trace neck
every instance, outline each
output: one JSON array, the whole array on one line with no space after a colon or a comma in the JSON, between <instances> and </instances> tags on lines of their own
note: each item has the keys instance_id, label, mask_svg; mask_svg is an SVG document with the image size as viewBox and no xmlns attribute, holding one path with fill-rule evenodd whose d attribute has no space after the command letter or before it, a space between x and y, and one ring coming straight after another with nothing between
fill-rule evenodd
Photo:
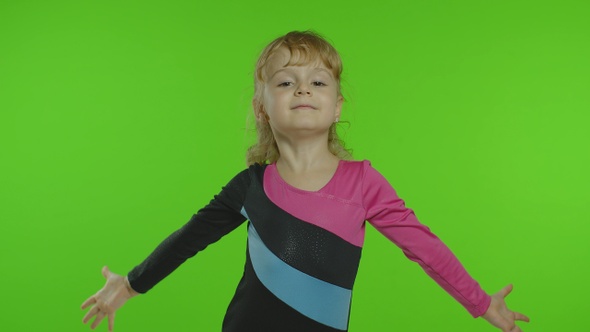
<instances>
[{"instance_id":1,"label":"neck","mask_svg":"<svg viewBox=\"0 0 590 332\"><path fill-rule=\"evenodd\" d=\"M328 150L327 136L322 138L289 140L290 139L278 138L276 141L281 155L277 161L277 167L289 170L290 172L299 173L320 168L330 167L338 163L339 159Z\"/></svg>"}]
</instances>

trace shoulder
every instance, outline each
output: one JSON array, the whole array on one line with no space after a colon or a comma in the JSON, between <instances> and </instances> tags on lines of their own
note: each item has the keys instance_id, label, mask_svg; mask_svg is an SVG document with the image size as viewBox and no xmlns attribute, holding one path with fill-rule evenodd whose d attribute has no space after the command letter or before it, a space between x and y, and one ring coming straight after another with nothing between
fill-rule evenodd
<instances>
[{"instance_id":1,"label":"shoulder","mask_svg":"<svg viewBox=\"0 0 590 332\"><path fill-rule=\"evenodd\" d=\"M248 166L248 168L243 171L242 172L244 177L248 177L250 181L255 181L261 183L264 175L265 169L267 168L268 164L263 164L255 163L253 164Z\"/></svg>"},{"instance_id":2,"label":"shoulder","mask_svg":"<svg viewBox=\"0 0 590 332\"><path fill-rule=\"evenodd\" d=\"M342 160L340 165L341 169L340 171L343 177L347 179L348 181L352 180L356 180L361 183L371 183L375 184L375 182L380 183L384 181L387 182L380 172L374 168L369 160L362 160L358 161L350 160Z\"/></svg>"},{"instance_id":3,"label":"shoulder","mask_svg":"<svg viewBox=\"0 0 590 332\"><path fill-rule=\"evenodd\" d=\"M371 168L371 163L367 160L355 161L357 160L341 160L339 166L339 172L346 176L352 176L359 175L362 177L368 168Z\"/></svg>"},{"instance_id":4,"label":"shoulder","mask_svg":"<svg viewBox=\"0 0 590 332\"><path fill-rule=\"evenodd\" d=\"M356 168L356 170L361 189L363 200L365 205L368 197L396 195L395 190L387 179L375 168L369 160L363 160L354 163L357 163L350 167Z\"/></svg>"},{"instance_id":5,"label":"shoulder","mask_svg":"<svg viewBox=\"0 0 590 332\"><path fill-rule=\"evenodd\" d=\"M370 190L383 185L383 183L387 183L380 173L373 168L369 160L362 160L358 161L348 160L341 160L336 175L328 188L329 188L330 194L357 202L362 205L362 202L364 198Z\"/></svg>"},{"instance_id":6,"label":"shoulder","mask_svg":"<svg viewBox=\"0 0 590 332\"><path fill-rule=\"evenodd\" d=\"M231 179L227 186L242 190L246 190L253 184L261 184L263 179L265 169L269 165L265 164L258 164L256 163L249 166L241 171Z\"/></svg>"},{"instance_id":7,"label":"shoulder","mask_svg":"<svg viewBox=\"0 0 590 332\"><path fill-rule=\"evenodd\" d=\"M262 174L266 165L254 164L242 170L235 175L227 184L224 188L225 189L244 191L250 186L250 184L258 178L260 174Z\"/></svg>"},{"instance_id":8,"label":"shoulder","mask_svg":"<svg viewBox=\"0 0 590 332\"><path fill-rule=\"evenodd\" d=\"M265 168L269 165L265 164L261 164L255 163L242 170L233 177L232 181L235 180L244 180L251 179L257 175L263 173Z\"/></svg>"},{"instance_id":9,"label":"shoulder","mask_svg":"<svg viewBox=\"0 0 590 332\"><path fill-rule=\"evenodd\" d=\"M235 202L242 204L249 191L253 184L255 186L259 186L266 165L253 164L237 173L224 187L223 185L221 192L215 198L231 202Z\"/></svg>"}]
</instances>

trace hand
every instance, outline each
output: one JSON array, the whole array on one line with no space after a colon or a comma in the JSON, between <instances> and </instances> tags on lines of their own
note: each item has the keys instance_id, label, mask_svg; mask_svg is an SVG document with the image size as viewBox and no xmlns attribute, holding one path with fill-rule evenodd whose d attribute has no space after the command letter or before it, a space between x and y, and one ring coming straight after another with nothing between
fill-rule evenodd
<instances>
[{"instance_id":1,"label":"hand","mask_svg":"<svg viewBox=\"0 0 590 332\"><path fill-rule=\"evenodd\" d=\"M507 308L504 298L512 291L513 287L512 285L508 285L492 296L492 301L487 311L482 317L488 321L489 323L505 332L523 332L516 324L516 321L520 321L529 322L529 318L521 313L511 311Z\"/></svg>"},{"instance_id":2,"label":"hand","mask_svg":"<svg viewBox=\"0 0 590 332\"><path fill-rule=\"evenodd\" d=\"M93 306L84 317L82 322L86 324L92 317L96 316L96 317L91 326L91 330L97 327L106 316L108 319L108 327L109 331L113 331L114 325L115 312L130 298L139 294L130 287L128 280L124 277L111 272L106 265L102 270L102 274L107 280L105 286L95 294L87 299L80 308L84 309L91 305Z\"/></svg>"}]
</instances>

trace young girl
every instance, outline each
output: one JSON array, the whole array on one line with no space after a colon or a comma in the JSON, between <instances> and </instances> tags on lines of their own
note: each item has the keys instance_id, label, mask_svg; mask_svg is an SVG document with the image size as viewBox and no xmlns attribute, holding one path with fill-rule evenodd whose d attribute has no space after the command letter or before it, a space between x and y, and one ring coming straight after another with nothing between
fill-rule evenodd
<instances>
[{"instance_id":1,"label":"young girl","mask_svg":"<svg viewBox=\"0 0 590 332\"><path fill-rule=\"evenodd\" d=\"M106 285L82 304L82 308L92 307L83 319L84 324L94 317L93 329L107 316L109 329L113 329L115 311L133 296L146 292L186 260L248 220L248 238L245 271L225 315L222 331L347 331L353 286L359 263L367 221L403 250L407 257L421 265L428 274L475 317L481 316L503 331L521 331L514 321L529 321L525 315L508 310L503 299L511 292L511 285L489 297L469 275L448 248L425 226L419 223L411 209L407 208L387 181L366 161L353 161L337 135L336 129L343 102L340 86L342 67L339 55L329 43L313 32L291 32L272 42L265 48L256 65L253 105L259 141L247 151L248 168L235 176L209 204L192 217L190 221L162 242L149 257L124 277L103 268Z\"/></svg>"}]
</instances>

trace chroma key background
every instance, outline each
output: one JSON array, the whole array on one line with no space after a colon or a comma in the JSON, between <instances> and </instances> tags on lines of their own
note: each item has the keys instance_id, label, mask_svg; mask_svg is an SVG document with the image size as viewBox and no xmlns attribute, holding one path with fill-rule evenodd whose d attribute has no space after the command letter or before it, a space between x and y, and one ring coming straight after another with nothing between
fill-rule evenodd
<instances>
[{"instance_id":1,"label":"chroma key background","mask_svg":"<svg viewBox=\"0 0 590 332\"><path fill-rule=\"evenodd\" d=\"M244 168L245 150L252 139L250 109L254 62L266 43L291 30L313 29L330 39L344 60L344 108L342 134L357 159L368 159L384 174L419 218L447 243L487 292L495 292L510 282L516 287L507 302L532 318L525 331L581 331L588 330L590 203L590 4L586 1L323 1L313 2L241 1L0 1L0 236L2 313L0 323L2 331L87 331L80 304L103 285L102 265L124 275L161 241L210 200L232 176ZM476 320L370 226L354 293L350 331L495 331L482 320ZM189 261L145 296L131 300L117 315L115 331L219 331L225 310L243 270L246 235L244 226Z\"/></svg>"}]
</instances>

